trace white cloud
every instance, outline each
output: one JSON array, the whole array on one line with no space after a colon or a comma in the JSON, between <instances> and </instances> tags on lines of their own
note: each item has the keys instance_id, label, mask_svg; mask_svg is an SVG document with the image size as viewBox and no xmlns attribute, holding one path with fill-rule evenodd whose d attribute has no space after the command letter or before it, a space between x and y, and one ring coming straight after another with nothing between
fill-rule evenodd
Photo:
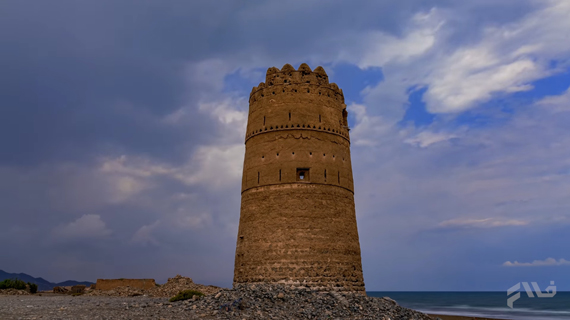
<instances>
[{"instance_id":1,"label":"white cloud","mask_svg":"<svg viewBox=\"0 0 570 320\"><path fill-rule=\"evenodd\" d=\"M361 46L365 46L366 50L362 52L358 63L359 67L364 68L375 66L382 66L389 62L400 63L406 63L407 61L423 54L433 47L436 41L436 34L444 23L434 7L429 13L418 13L411 19L409 28L403 37L399 38L381 31L372 31L361 38ZM341 56L341 59L354 60L348 55L354 55L359 52L351 52Z\"/></svg>"},{"instance_id":2,"label":"white cloud","mask_svg":"<svg viewBox=\"0 0 570 320\"><path fill-rule=\"evenodd\" d=\"M459 137L455 134L443 133L432 132L428 131L424 131L411 138L404 140L404 142L409 144L418 146L424 148L436 143L448 140Z\"/></svg>"},{"instance_id":3,"label":"white cloud","mask_svg":"<svg viewBox=\"0 0 570 320\"><path fill-rule=\"evenodd\" d=\"M397 37L373 31L362 37L367 40L354 46L354 51L339 58L363 67L382 67L385 80L375 87L366 90L365 105L375 105L380 101L384 102L372 113L385 115L392 114L407 103L407 89L417 86L428 88L423 97L428 111L432 113L458 113L477 107L480 103L488 101L496 95L531 90L533 81L540 79L565 70L565 66L563 62L557 67L552 67L552 60L565 61L570 53L570 43L562 30L570 29L570 2L563 0L541 2L539 9L510 24L487 26L478 37L464 46L455 46L446 40L453 34L452 24L445 24L446 20L455 20L455 12L435 9L423 15L422 19L417 18L419 14L409 22L409 32Z\"/></svg>"},{"instance_id":4,"label":"white cloud","mask_svg":"<svg viewBox=\"0 0 570 320\"><path fill-rule=\"evenodd\" d=\"M149 225L145 225L135 232L131 239L131 243L146 246L148 245L157 246L160 244L153 235L154 230L159 226L161 220L156 220L153 224Z\"/></svg>"},{"instance_id":5,"label":"white cloud","mask_svg":"<svg viewBox=\"0 0 570 320\"><path fill-rule=\"evenodd\" d=\"M548 258L544 260L535 260L532 262L521 262L515 261L513 262L507 261L503 263L503 266L510 267L529 267L552 266L566 266L570 265L570 261L564 260L566 259L561 259L557 260L553 258Z\"/></svg>"},{"instance_id":6,"label":"white cloud","mask_svg":"<svg viewBox=\"0 0 570 320\"><path fill-rule=\"evenodd\" d=\"M469 47L459 48L448 57L439 56L430 75L425 79L429 88L425 96L429 111L436 113L460 112L475 106L477 102L488 101L494 93L523 91L532 89L530 82L563 70L550 67L551 60L570 55L570 43L562 31L570 28L570 2L563 0L543 2L544 7L511 24L486 28L480 41Z\"/></svg>"},{"instance_id":7,"label":"white cloud","mask_svg":"<svg viewBox=\"0 0 570 320\"><path fill-rule=\"evenodd\" d=\"M562 112L566 112L570 111L570 88L568 88L563 94L555 96L549 96L542 99L536 103L536 105L545 108L548 112L555 113Z\"/></svg>"},{"instance_id":8,"label":"white cloud","mask_svg":"<svg viewBox=\"0 0 570 320\"><path fill-rule=\"evenodd\" d=\"M530 223L527 221L511 219L512 220L508 220L493 218L486 218L484 219L454 219L443 221L438 224L439 227L448 228L491 228L509 226L524 226Z\"/></svg>"},{"instance_id":9,"label":"white cloud","mask_svg":"<svg viewBox=\"0 0 570 320\"><path fill-rule=\"evenodd\" d=\"M112 233L101 219L100 215L92 214L87 214L74 221L60 226L52 230L52 234L55 238L66 239L89 238L103 238L110 235Z\"/></svg>"}]
</instances>

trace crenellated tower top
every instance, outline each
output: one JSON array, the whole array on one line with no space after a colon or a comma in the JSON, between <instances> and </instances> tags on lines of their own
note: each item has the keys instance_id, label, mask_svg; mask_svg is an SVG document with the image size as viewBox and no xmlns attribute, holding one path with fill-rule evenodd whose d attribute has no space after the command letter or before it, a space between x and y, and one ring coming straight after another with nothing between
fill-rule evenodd
<instances>
[{"instance_id":1,"label":"crenellated tower top","mask_svg":"<svg viewBox=\"0 0 570 320\"><path fill-rule=\"evenodd\" d=\"M272 67L267 70L265 83L264 81L257 86L252 88L250 95L250 102L253 102L261 98L266 96L266 92L270 91L274 94L279 91L279 87L288 87L286 88L281 88L281 92L293 90L301 90L302 93L304 88L316 88L320 86L321 92L343 103L344 103L344 96L342 90L334 83L329 83L328 76L323 67L319 66L313 71L306 63L302 63L297 70L289 64L285 64L280 71L277 67Z\"/></svg>"}]
</instances>

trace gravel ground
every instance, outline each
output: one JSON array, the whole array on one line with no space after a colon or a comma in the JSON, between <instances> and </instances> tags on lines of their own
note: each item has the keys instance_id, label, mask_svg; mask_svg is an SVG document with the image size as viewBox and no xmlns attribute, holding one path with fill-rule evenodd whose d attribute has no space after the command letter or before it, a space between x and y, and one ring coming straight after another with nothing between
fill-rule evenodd
<instances>
[{"instance_id":1,"label":"gravel ground","mask_svg":"<svg viewBox=\"0 0 570 320\"><path fill-rule=\"evenodd\" d=\"M184 309L187 305L183 303L170 303L167 298L133 297L109 297L57 295L34 295L10 296L0 296L0 319L116 319L197 319L192 317Z\"/></svg>"},{"instance_id":2,"label":"gravel ground","mask_svg":"<svg viewBox=\"0 0 570 320\"><path fill-rule=\"evenodd\" d=\"M430 320L431 318L424 314L398 306L396 302L390 299L366 297L356 294L333 292L318 292L307 290L292 290L277 286L258 286L253 288L244 287L233 289L223 289L214 295L210 295L194 300L189 300L170 303L167 298L160 298L144 296L126 297L52 295L42 295L0 296L0 319L205 319L370 319L393 320Z\"/></svg>"}]
</instances>

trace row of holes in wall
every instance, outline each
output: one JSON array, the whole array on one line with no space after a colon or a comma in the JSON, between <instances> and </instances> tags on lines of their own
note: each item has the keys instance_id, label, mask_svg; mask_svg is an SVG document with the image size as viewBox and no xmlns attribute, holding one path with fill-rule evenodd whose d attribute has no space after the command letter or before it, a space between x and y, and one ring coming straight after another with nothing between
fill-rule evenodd
<instances>
[{"instance_id":1,"label":"row of holes in wall","mask_svg":"<svg viewBox=\"0 0 570 320\"><path fill-rule=\"evenodd\" d=\"M314 154L311 152L309 152L309 155L311 156ZM279 157L280 153L276 153L276 156ZM335 155L333 153L333 159L336 159ZM263 159L266 157L263 155L260 157ZM323 157L327 156L326 155L326 153L323 153ZM293 155L295 155L295 152L290 153ZM343 158L343 162L345 160L344 156Z\"/></svg>"},{"instance_id":2,"label":"row of holes in wall","mask_svg":"<svg viewBox=\"0 0 570 320\"><path fill-rule=\"evenodd\" d=\"M249 137L255 135L255 134L265 132L263 131L282 129L288 129L290 125L281 125L280 127L278 126L274 126L276 127L270 126L268 129L267 127L257 130L250 132L247 137ZM343 136L348 137L348 133L337 129L331 128L327 128L319 126L318 129L316 125L313 125L312 128L313 129L328 131L339 134ZM306 128L311 129L311 125L304 125L297 124L297 126L293 125L290 126L291 129L300 128Z\"/></svg>"},{"instance_id":3,"label":"row of holes in wall","mask_svg":"<svg viewBox=\"0 0 570 320\"><path fill-rule=\"evenodd\" d=\"M288 92L292 92L296 93L300 91L302 92L311 93L311 91L309 88L303 89L299 89L295 88L286 90L286 86L282 88L281 92L285 93L286 91ZM336 92L335 93L335 89L327 88L324 90L328 89L334 92L332 96L332 98L338 101L342 101L344 100L341 94ZM267 88L263 88L255 91L251 93L250 99L253 102L257 100L255 96L256 92L258 91L263 91L259 94L262 98L266 95L263 93L264 89L268 89ZM272 90L271 95L275 95L280 91ZM324 96L324 92L318 91L318 95L320 96ZM330 98L331 96L330 92L326 92L326 96ZM293 83L288 83L286 79L284 85L290 85ZM311 82L307 82L308 85ZM271 86L274 83L270 83Z\"/></svg>"},{"instance_id":4,"label":"row of holes in wall","mask_svg":"<svg viewBox=\"0 0 570 320\"><path fill-rule=\"evenodd\" d=\"M296 180L302 182L309 182L310 180L310 169L308 168L297 168L296 173ZM324 169L324 175L325 183L327 180L327 171L328 170ZM340 185L340 171L338 171L337 174L337 180ZM279 173L279 181L281 181L282 174L282 170L280 168ZM258 171L257 180L258 185L260 182L260 172Z\"/></svg>"}]
</instances>

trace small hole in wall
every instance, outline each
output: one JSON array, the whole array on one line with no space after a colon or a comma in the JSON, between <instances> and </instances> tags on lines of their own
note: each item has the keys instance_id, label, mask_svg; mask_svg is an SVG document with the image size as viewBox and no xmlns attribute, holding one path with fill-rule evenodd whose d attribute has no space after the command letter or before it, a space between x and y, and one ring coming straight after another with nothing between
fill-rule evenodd
<instances>
[{"instance_id":1,"label":"small hole in wall","mask_svg":"<svg viewBox=\"0 0 570 320\"><path fill-rule=\"evenodd\" d=\"M324 154L323 152L323 156L326 156L325 152Z\"/></svg>"},{"instance_id":2,"label":"small hole in wall","mask_svg":"<svg viewBox=\"0 0 570 320\"><path fill-rule=\"evenodd\" d=\"M288 125L285 125L285 128L288 128Z\"/></svg>"},{"instance_id":3,"label":"small hole in wall","mask_svg":"<svg viewBox=\"0 0 570 320\"><path fill-rule=\"evenodd\" d=\"M279 171L279 181L281 181L281 168Z\"/></svg>"},{"instance_id":4,"label":"small hole in wall","mask_svg":"<svg viewBox=\"0 0 570 320\"><path fill-rule=\"evenodd\" d=\"M284 83L287 83L287 80L284 80Z\"/></svg>"},{"instance_id":5,"label":"small hole in wall","mask_svg":"<svg viewBox=\"0 0 570 320\"><path fill-rule=\"evenodd\" d=\"M264 157L264 155L262 155L262 160Z\"/></svg>"},{"instance_id":6,"label":"small hole in wall","mask_svg":"<svg viewBox=\"0 0 570 320\"><path fill-rule=\"evenodd\" d=\"M285 89L283 89L282 92L285 92Z\"/></svg>"},{"instance_id":7,"label":"small hole in wall","mask_svg":"<svg viewBox=\"0 0 570 320\"><path fill-rule=\"evenodd\" d=\"M276 153L276 156L279 156L279 153Z\"/></svg>"},{"instance_id":8,"label":"small hole in wall","mask_svg":"<svg viewBox=\"0 0 570 320\"><path fill-rule=\"evenodd\" d=\"M296 153L292 152L292 156L293 155Z\"/></svg>"},{"instance_id":9,"label":"small hole in wall","mask_svg":"<svg viewBox=\"0 0 570 320\"><path fill-rule=\"evenodd\" d=\"M297 168L297 181L309 181L310 175L309 176L310 170L309 168Z\"/></svg>"},{"instance_id":10,"label":"small hole in wall","mask_svg":"<svg viewBox=\"0 0 570 320\"><path fill-rule=\"evenodd\" d=\"M310 152L310 155L312 155L312 152Z\"/></svg>"},{"instance_id":11,"label":"small hole in wall","mask_svg":"<svg viewBox=\"0 0 570 320\"><path fill-rule=\"evenodd\" d=\"M297 92L297 89L294 89L294 92Z\"/></svg>"}]
</instances>

